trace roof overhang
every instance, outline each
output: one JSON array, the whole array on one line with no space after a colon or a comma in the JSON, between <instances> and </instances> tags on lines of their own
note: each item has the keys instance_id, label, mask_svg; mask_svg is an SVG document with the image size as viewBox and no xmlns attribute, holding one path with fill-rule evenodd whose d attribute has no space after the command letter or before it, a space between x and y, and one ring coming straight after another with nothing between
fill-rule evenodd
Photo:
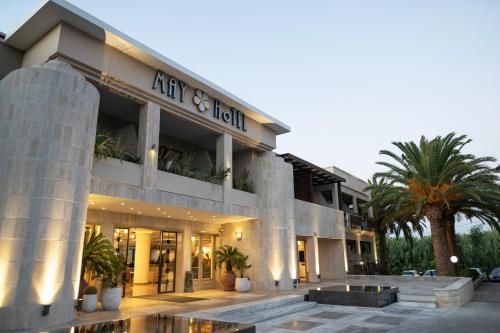
<instances>
[{"instance_id":1,"label":"roof overhang","mask_svg":"<svg viewBox=\"0 0 500 333\"><path fill-rule=\"evenodd\" d=\"M345 182L345 179L334 174L322 168L317 166L294 155L289 153L278 155L286 160L284 161L293 165L294 177L306 176L310 175L312 179L313 185L327 185L329 184Z\"/></svg>"},{"instance_id":2,"label":"roof overhang","mask_svg":"<svg viewBox=\"0 0 500 333\"><path fill-rule=\"evenodd\" d=\"M242 111L249 117L269 128L278 135L290 132L290 127L273 117L235 96L219 86L200 76L185 67L162 55L77 7L63 0L49 0L44 2L21 24L11 33L7 35L4 43L24 52L57 25L63 22L89 35L94 38L115 48L156 69L160 69L175 76L189 84L204 91L213 97L218 99L225 103Z\"/></svg>"}]
</instances>

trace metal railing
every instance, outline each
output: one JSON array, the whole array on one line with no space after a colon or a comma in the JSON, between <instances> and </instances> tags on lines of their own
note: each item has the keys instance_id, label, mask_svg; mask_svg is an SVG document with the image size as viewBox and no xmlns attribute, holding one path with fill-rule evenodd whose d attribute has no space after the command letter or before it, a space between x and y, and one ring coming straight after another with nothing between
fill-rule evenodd
<instances>
[{"instance_id":1,"label":"metal railing","mask_svg":"<svg viewBox=\"0 0 500 333\"><path fill-rule=\"evenodd\" d=\"M376 225L375 221L371 218L365 216L361 216L356 214L344 212L344 217L345 225L347 228L356 229L369 230L373 231L376 229Z\"/></svg>"}]
</instances>

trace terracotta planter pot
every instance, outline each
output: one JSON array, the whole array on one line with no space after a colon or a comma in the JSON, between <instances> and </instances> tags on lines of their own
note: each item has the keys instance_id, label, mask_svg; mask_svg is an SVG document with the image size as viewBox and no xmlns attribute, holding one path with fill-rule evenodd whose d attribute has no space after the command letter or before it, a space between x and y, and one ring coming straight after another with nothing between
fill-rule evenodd
<instances>
[{"instance_id":1,"label":"terracotta planter pot","mask_svg":"<svg viewBox=\"0 0 500 333\"><path fill-rule=\"evenodd\" d=\"M231 272L225 272L222 276L221 281L223 288L224 291L233 291L235 287L236 275L233 271L229 271Z\"/></svg>"}]
</instances>

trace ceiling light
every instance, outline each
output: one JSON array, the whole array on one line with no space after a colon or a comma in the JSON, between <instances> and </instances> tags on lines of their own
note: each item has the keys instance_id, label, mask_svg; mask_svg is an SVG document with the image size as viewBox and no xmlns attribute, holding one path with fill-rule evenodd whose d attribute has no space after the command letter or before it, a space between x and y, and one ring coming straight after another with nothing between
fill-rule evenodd
<instances>
[{"instance_id":1,"label":"ceiling light","mask_svg":"<svg viewBox=\"0 0 500 333\"><path fill-rule=\"evenodd\" d=\"M191 212L189 211L186 212L188 213L186 214L191 215Z\"/></svg>"},{"instance_id":2,"label":"ceiling light","mask_svg":"<svg viewBox=\"0 0 500 333\"><path fill-rule=\"evenodd\" d=\"M167 212L162 212L163 215L167 214L165 213Z\"/></svg>"},{"instance_id":3,"label":"ceiling light","mask_svg":"<svg viewBox=\"0 0 500 333\"><path fill-rule=\"evenodd\" d=\"M200 231L203 233L205 233L205 231L203 230Z\"/></svg>"},{"instance_id":4,"label":"ceiling light","mask_svg":"<svg viewBox=\"0 0 500 333\"><path fill-rule=\"evenodd\" d=\"M138 211L138 214L142 214L142 212L140 211Z\"/></svg>"},{"instance_id":5,"label":"ceiling light","mask_svg":"<svg viewBox=\"0 0 500 333\"><path fill-rule=\"evenodd\" d=\"M162 209L160 208L155 209L158 211L159 211Z\"/></svg>"},{"instance_id":6,"label":"ceiling light","mask_svg":"<svg viewBox=\"0 0 500 333\"><path fill-rule=\"evenodd\" d=\"M197 219L198 218L194 218L195 222Z\"/></svg>"},{"instance_id":7,"label":"ceiling light","mask_svg":"<svg viewBox=\"0 0 500 333\"><path fill-rule=\"evenodd\" d=\"M105 207L101 207L102 210L106 210L106 208Z\"/></svg>"},{"instance_id":8,"label":"ceiling light","mask_svg":"<svg viewBox=\"0 0 500 333\"><path fill-rule=\"evenodd\" d=\"M90 203L91 205L95 205L95 201L91 201Z\"/></svg>"},{"instance_id":9,"label":"ceiling light","mask_svg":"<svg viewBox=\"0 0 500 333\"><path fill-rule=\"evenodd\" d=\"M123 206L126 204L123 202L121 202L120 205Z\"/></svg>"},{"instance_id":10,"label":"ceiling light","mask_svg":"<svg viewBox=\"0 0 500 333\"><path fill-rule=\"evenodd\" d=\"M169 215L166 217L171 218L171 216Z\"/></svg>"},{"instance_id":11,"label":"ceiling light","mask_svg":"<svg viewBox=\"0 0 500 333\"><path fill-rule=\"evenodd\" d=\"M134 210L133 206L132 208L131 206L130 210Z\"/></svg>"}]
</instances>

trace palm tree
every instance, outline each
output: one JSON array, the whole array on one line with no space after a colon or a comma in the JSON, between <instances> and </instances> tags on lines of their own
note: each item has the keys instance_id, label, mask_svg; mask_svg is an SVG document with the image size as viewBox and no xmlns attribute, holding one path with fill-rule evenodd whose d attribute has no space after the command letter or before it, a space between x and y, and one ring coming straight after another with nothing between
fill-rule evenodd
<instances>
[{"instance_id":1,"label":"palm tree","mask_svg":"<svg viewBox=\"0 0 500 333\"><path fill-rule=\"evenodd\" d=\"M411 207L395 209L395 200L386 194L392 185L388 184L385 178L372 177L372 180L368 180L368 185L364 191L370 191L370 200L366 205L366 207L372 208L373 216L376 226L376 230L378 241L378 250L379 272L382 274L389 274L390 270L389 267L388 252L386 240L387 234L395 234L398 238L402 232L406 240L411 242L413 238L413 234L418 233L422 237L423 230L422 217L416 217Z\"/></svg>"},{"instance_id":2,"label":"palm tree","mask_svg":"<svg viewBox=\"0 0 500 333\"><path fill-rule=\"evenodd\" d=\"M401 152L401 156L384 149L380 153L398 162L394 164L387 162L377 162L390 170L378 173L375 177L385 177L392 186L388 190L387 196L397 199L395 209L402 207L411 207L416 216L422 215L426 217L430 224L436 269L439 275L452 275L454 270L453 266L449 259L450 253L444 223L444 218L453 204L466 197L478 197L482 188L464 180L465 176L471 174L474 156L461 153L462 148L470 142L465 135L459 136L452 132L444 137L438 136L430 141L422 136L418 145L413 142L392 142Z\"/></svg>"}]
</instances>

